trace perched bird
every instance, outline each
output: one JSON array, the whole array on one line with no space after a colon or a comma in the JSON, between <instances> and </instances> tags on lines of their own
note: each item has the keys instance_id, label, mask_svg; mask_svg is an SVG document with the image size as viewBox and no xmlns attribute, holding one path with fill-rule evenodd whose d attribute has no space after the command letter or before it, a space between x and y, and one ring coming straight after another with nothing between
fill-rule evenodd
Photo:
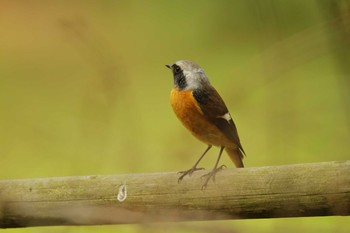
<instances>
[{"instance_id":1,"label":"perched bird","mask_svg":"<svg viewBox=\"0 0 350 233\"><path fill-rule=\"evenodd\" d=\"M180 60L174 64L165 66L172 70L174 81L174 86L171 92L170 99L172 107L177 117L190 132L198 139L208 145L207 149L203 153L195 164L189 170L181 171L181 175L178 180L180 182L186 175L190 175L195 171L203 169L204 168L197 168L197 166L206 153L214 146L220 147L220 152L214 167L211 172L205 175L207 178L202 188L205 188L211 178L215 181L215 174L225 166L218 166L224 148L236 167L244 167L242 160L245 154L238 135L237 129L227 108L223 100L215 89L211 84L203 69L192 61L184 60Z\"/></svg>"}]
</instances>

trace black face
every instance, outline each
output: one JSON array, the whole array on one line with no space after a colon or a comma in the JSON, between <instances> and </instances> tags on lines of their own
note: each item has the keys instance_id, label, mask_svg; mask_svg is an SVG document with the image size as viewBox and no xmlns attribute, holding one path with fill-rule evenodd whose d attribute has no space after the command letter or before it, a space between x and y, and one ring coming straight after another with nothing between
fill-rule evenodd
<instances>
[{"instance_id":1,"label":"black face","mask_svg":"<svg viewBox=\"0 0 350 233\"><path fill-rule=\"evenodd\" d=\"M175 64L171 67L173 67L173 71L174 75L180 73L182 71L180 67L177 65Z\"/></svg>"},{"instance_id":2,"label":"black face","mask_svg":"<svg viewBox=\"0 0 350 233\"><path fill-rule=\"evenodd\" d=\"M187 84L186 83L186 79L180 66L173 64L171 67L167 66L172 69L173 74L174 78L174 86L179 88L181 90L185 88Z\"/></svg>"}]
</instances>

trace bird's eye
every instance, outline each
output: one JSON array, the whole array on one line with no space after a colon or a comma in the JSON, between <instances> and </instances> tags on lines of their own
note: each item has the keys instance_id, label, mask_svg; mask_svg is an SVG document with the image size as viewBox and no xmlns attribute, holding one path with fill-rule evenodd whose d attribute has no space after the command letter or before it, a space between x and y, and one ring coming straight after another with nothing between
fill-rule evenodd
<instances>
[{"instance_id":1,"label":"bird's eye","mask_svg":"<svg viewBox=\"0 0 350 233\"><path fill-rule=\"evenodd\" d=\"M181 72L181 68L179 66L175 66L174 69L174 73L178 73Z\"/></svg>"}]
</instances>

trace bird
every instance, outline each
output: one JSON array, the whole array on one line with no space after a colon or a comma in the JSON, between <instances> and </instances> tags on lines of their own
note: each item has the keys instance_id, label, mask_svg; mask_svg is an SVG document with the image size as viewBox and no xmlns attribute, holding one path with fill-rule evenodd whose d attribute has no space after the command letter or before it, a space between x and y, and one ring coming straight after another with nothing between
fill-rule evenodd
<instances>
[{"instance_id":1,"label":"bird","mask_svg":"<svg viewBox=\"0 0 350 233\"><path fill-rule=\"evenodd\" d=\"M192 134L195 137L207 145L207 147L196 162L190 169L178 172L182 175L178 179L179 183L186 175L190 176L195 171L205 169L197 167L200 162L208 151L214 146L220 147L219 155L213 168L208 174L204 175L206 179L201 189L206 188L211 178L215 182L215 174L226 166L224 165L218 166L223 150L225 150L237 168L244 168L243 160L245 153L239 138L236 126L223 100L215 88L211 84L204 70L197 63L187 60L180 60L175 63L170 65L165 66L172 70L174 84L170 96L170 102L174 112L177 117L182 123Z\"/></svg>"}]
</instances>

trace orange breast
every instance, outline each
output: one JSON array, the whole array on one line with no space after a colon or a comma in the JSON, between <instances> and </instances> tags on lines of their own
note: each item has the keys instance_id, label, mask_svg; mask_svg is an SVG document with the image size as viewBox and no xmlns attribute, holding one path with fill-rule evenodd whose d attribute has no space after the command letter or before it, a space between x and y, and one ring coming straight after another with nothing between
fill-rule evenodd
<instances>
[{"instance_id":1,"label":"orange breast","mask_svg":"<svg viewBox=\"0 0 350 233\"><path fill-rule=\"evenodd\" d=\"M170 98L171 104L175 113L178 118L189 131L196 137L200 140L207 144L218 146L226 145L226 144L230 143L226 138L219 130L216 126L212 124L205 118L192 94L192 91L180 91L175 88L172 89Z\"/></svg>"}]
</instances>

